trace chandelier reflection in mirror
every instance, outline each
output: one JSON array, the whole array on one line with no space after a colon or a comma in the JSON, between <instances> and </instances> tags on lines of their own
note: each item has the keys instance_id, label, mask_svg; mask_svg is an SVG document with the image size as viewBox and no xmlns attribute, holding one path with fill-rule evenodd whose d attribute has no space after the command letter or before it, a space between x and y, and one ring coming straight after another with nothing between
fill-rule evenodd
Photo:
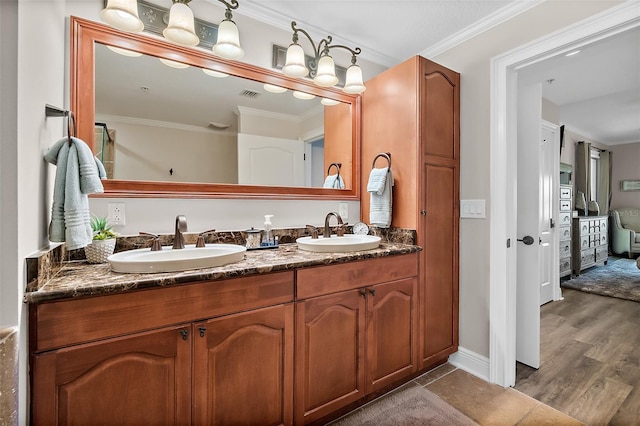
<instances>
[{"instance_id":1,"label":"chandelier reflection in mirror","mask_svg":"<svg viewBox=\"0 0 640 426\"><path fill-rule=\"evenodd\" d=\"M202 43L195 30L194 16L188 4L192 0L172 0L173 4L169 11L168 25L162 30L162 34L167 40L183 46L195 46ZM143 1L133 0L108 0L106 7L101 11L100 16L102 20L117 29L128 32L141 32L144 28L144 24L139 15L139 3L152 7L156 10L167 10L149 4ZM238 28L232 18L232 10L239 8L238 0L232 0L228 2L224 0L216 0L226 5L225 18L217 28L217 41L212 47L213 53L221 58L236 60L243 57L244 51L240 45ZM208 27L215 28L212 24Z\"/></svg>"},{"instance_id":2,"label":"chandelier reflection in mirror","mask_svg":"<svg viewBox=\"0 0 640 426\"><path fill-rule=\"evenodd\" d=\"M309 63L315 84L322 87L332 87L338 83L338 78L335 72L335 64L333 59L330 55L330 50L338 48L346 50L351 53L351 64L346 72L346 79L343 91L347 93L354 94L362 93L366 90L363 81L361 68L356 63L356 55L360 54L362 50L358 47L353 49L343 45L332 45L332 37L328 36L316 45L309 34L303 29L296 27L297 23L292 21L291 26L293 30L292 42L289 46L286 53L286 61L282 71L286 76L297 78L303 78L310 74L310 72L305 63L305 54L300 44L298 43L299 39L298 33L305 35L313 47L314 53L314 60Z\"/></svg>"}]
</instances>

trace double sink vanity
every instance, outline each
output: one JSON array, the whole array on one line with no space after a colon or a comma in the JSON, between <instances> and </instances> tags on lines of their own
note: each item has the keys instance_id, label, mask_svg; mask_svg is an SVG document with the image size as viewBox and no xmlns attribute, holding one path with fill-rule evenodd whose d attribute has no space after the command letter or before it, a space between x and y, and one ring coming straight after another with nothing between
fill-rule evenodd
<instances>
[{"instance_id":1,"label":"double sink vanity","mask_svg":"<svg viewBox=\"0 0 640 426\"><path fill-rule=\"evenodd\" d=\"M338 246L372 236L347 235L313 239L337 252L306 251L292 242L269 250L241 250L241 259L221 265L170 272L116 273L109 264L94 265L81 261L64 262L54 276L30 289L26 294L31 319L32 417L34 424L91 424L96 418L110 424L305 424L324 421L417 373L417 323L418 245L377 241L375 249L357 250L358 246ZM223 249L234 244L209 244L177 250L166 247L153 253L149 248L120 253L174 254L190 258L189 251Z\"/></svg>"}]
</instances>

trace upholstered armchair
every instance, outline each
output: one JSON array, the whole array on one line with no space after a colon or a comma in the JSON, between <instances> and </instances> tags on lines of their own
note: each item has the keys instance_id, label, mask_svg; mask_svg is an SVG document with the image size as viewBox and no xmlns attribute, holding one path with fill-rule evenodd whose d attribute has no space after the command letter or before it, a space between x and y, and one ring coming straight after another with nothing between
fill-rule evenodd
<instances>
[{"instance_id":1,"label":"upholstered armchair","mask_svg":"<svg viewBox=\"0 0 640 426\"><path fill-rule=\"evenodd\" d=\"M612 249L613 253L618 254L627 253L630 259L636 254L640 254L640 208L620 208L611 211L612 219Z\"/></svg>"}]
</instances>

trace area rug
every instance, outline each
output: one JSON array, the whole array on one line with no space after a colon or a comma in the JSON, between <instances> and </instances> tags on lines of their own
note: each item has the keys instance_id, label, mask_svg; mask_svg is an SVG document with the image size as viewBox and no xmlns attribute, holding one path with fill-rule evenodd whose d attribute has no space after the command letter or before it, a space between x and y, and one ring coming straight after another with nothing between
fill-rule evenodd
<instances>
[{"instance_id":1,"label":"area rug","mask_svg":"<svg viewBox=\"0 0 640 426\"><path fill-rule=\"evenodd\" d=\"M634 259L616 258L610 258L607 265L594 267L587 270L575 278L561 282L561 287L572 289L595 294L640 302L640 272Z\"/></svg>"},{"instance_id":2,"label":"area rug","mask_svg":"<svg viewBox=\"0 0 640 426\"><path fill-rule=\"evenodd\" d=\"M421 386L415 386L392 393L377 400L347 416L342 418L331 424L331 426L428 426L432 425L471 426L478 426L476 423L432 392Z\"/></svg>"}]
</instances>

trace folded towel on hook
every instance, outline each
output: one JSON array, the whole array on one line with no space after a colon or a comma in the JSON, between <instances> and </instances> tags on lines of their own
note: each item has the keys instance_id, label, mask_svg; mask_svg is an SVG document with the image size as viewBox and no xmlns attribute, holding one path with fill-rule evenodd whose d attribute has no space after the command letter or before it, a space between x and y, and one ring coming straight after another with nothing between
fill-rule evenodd
<instances>
[{"instance_id":1,"label":"folded towel on hook","mask_svg":"<svg viewBox=\"0 0 640 426\"><path fill-rule=\"evenodd\" d=\"M339 174L336 174L332 175L328 175L325 180L323 186L323 188L328 188L343 189L346 187L342 178Z\"/></svg>"},{"instance_id":2,"label":"folded towel on hook","mask_svg":"<svg viewBox=\"0 0 640 426\"><path fill-rule=\"evenodd\" d=\"M69 138L65 137L56 142L47 152L44 157L46 161L57 166L55 179L51 221L49 227L49 240L55 242L66 242L67 250L73 250L82 248L91 243L93 235L90 223L90 214L87 194L104 192L100 178L96 159L87 144L78 138L71 138L71 144L69 144Z\"/></svg>"},{"instance_id":3,"label":"folded towel on hook","mask_svg":"<svg viewBox=\"0 0 640 426\"><path fill-rule=\"evenodd\" d=\"M378 195L382 195L386 184L387 174L389 171L389 167L385 167L383 168L374 168L371 170L367 186L367 191L371 193L375 193Z\"/></svg>"},{"instance_id":4,"label":"folded towel on hook","mask_svg":"<svg viewBox=\"0 0 640 426\"><path fill-rule=\"evenodd\" d=\"M370 195L370 224L382 228L387 228L391 225L392 217L392 188L394 184L393 174L389 167L377 169L375 168L371 170L369 181L367 185L367 190ZM383 185L381 191L379 188L381 180Z\"/></svg>"},{"instance_id":5,"label":"folded towel on hook","mask_svg":"<svg viewBox=\"0 0 640 426\"><path fill-rule=\"evenodd\" d=\"M107 177L106 169L105 168L103 164L98 157L95 157L95 160L98 171L98 175L100 179L106 179Z\"/></svg>"}]
</instances>

